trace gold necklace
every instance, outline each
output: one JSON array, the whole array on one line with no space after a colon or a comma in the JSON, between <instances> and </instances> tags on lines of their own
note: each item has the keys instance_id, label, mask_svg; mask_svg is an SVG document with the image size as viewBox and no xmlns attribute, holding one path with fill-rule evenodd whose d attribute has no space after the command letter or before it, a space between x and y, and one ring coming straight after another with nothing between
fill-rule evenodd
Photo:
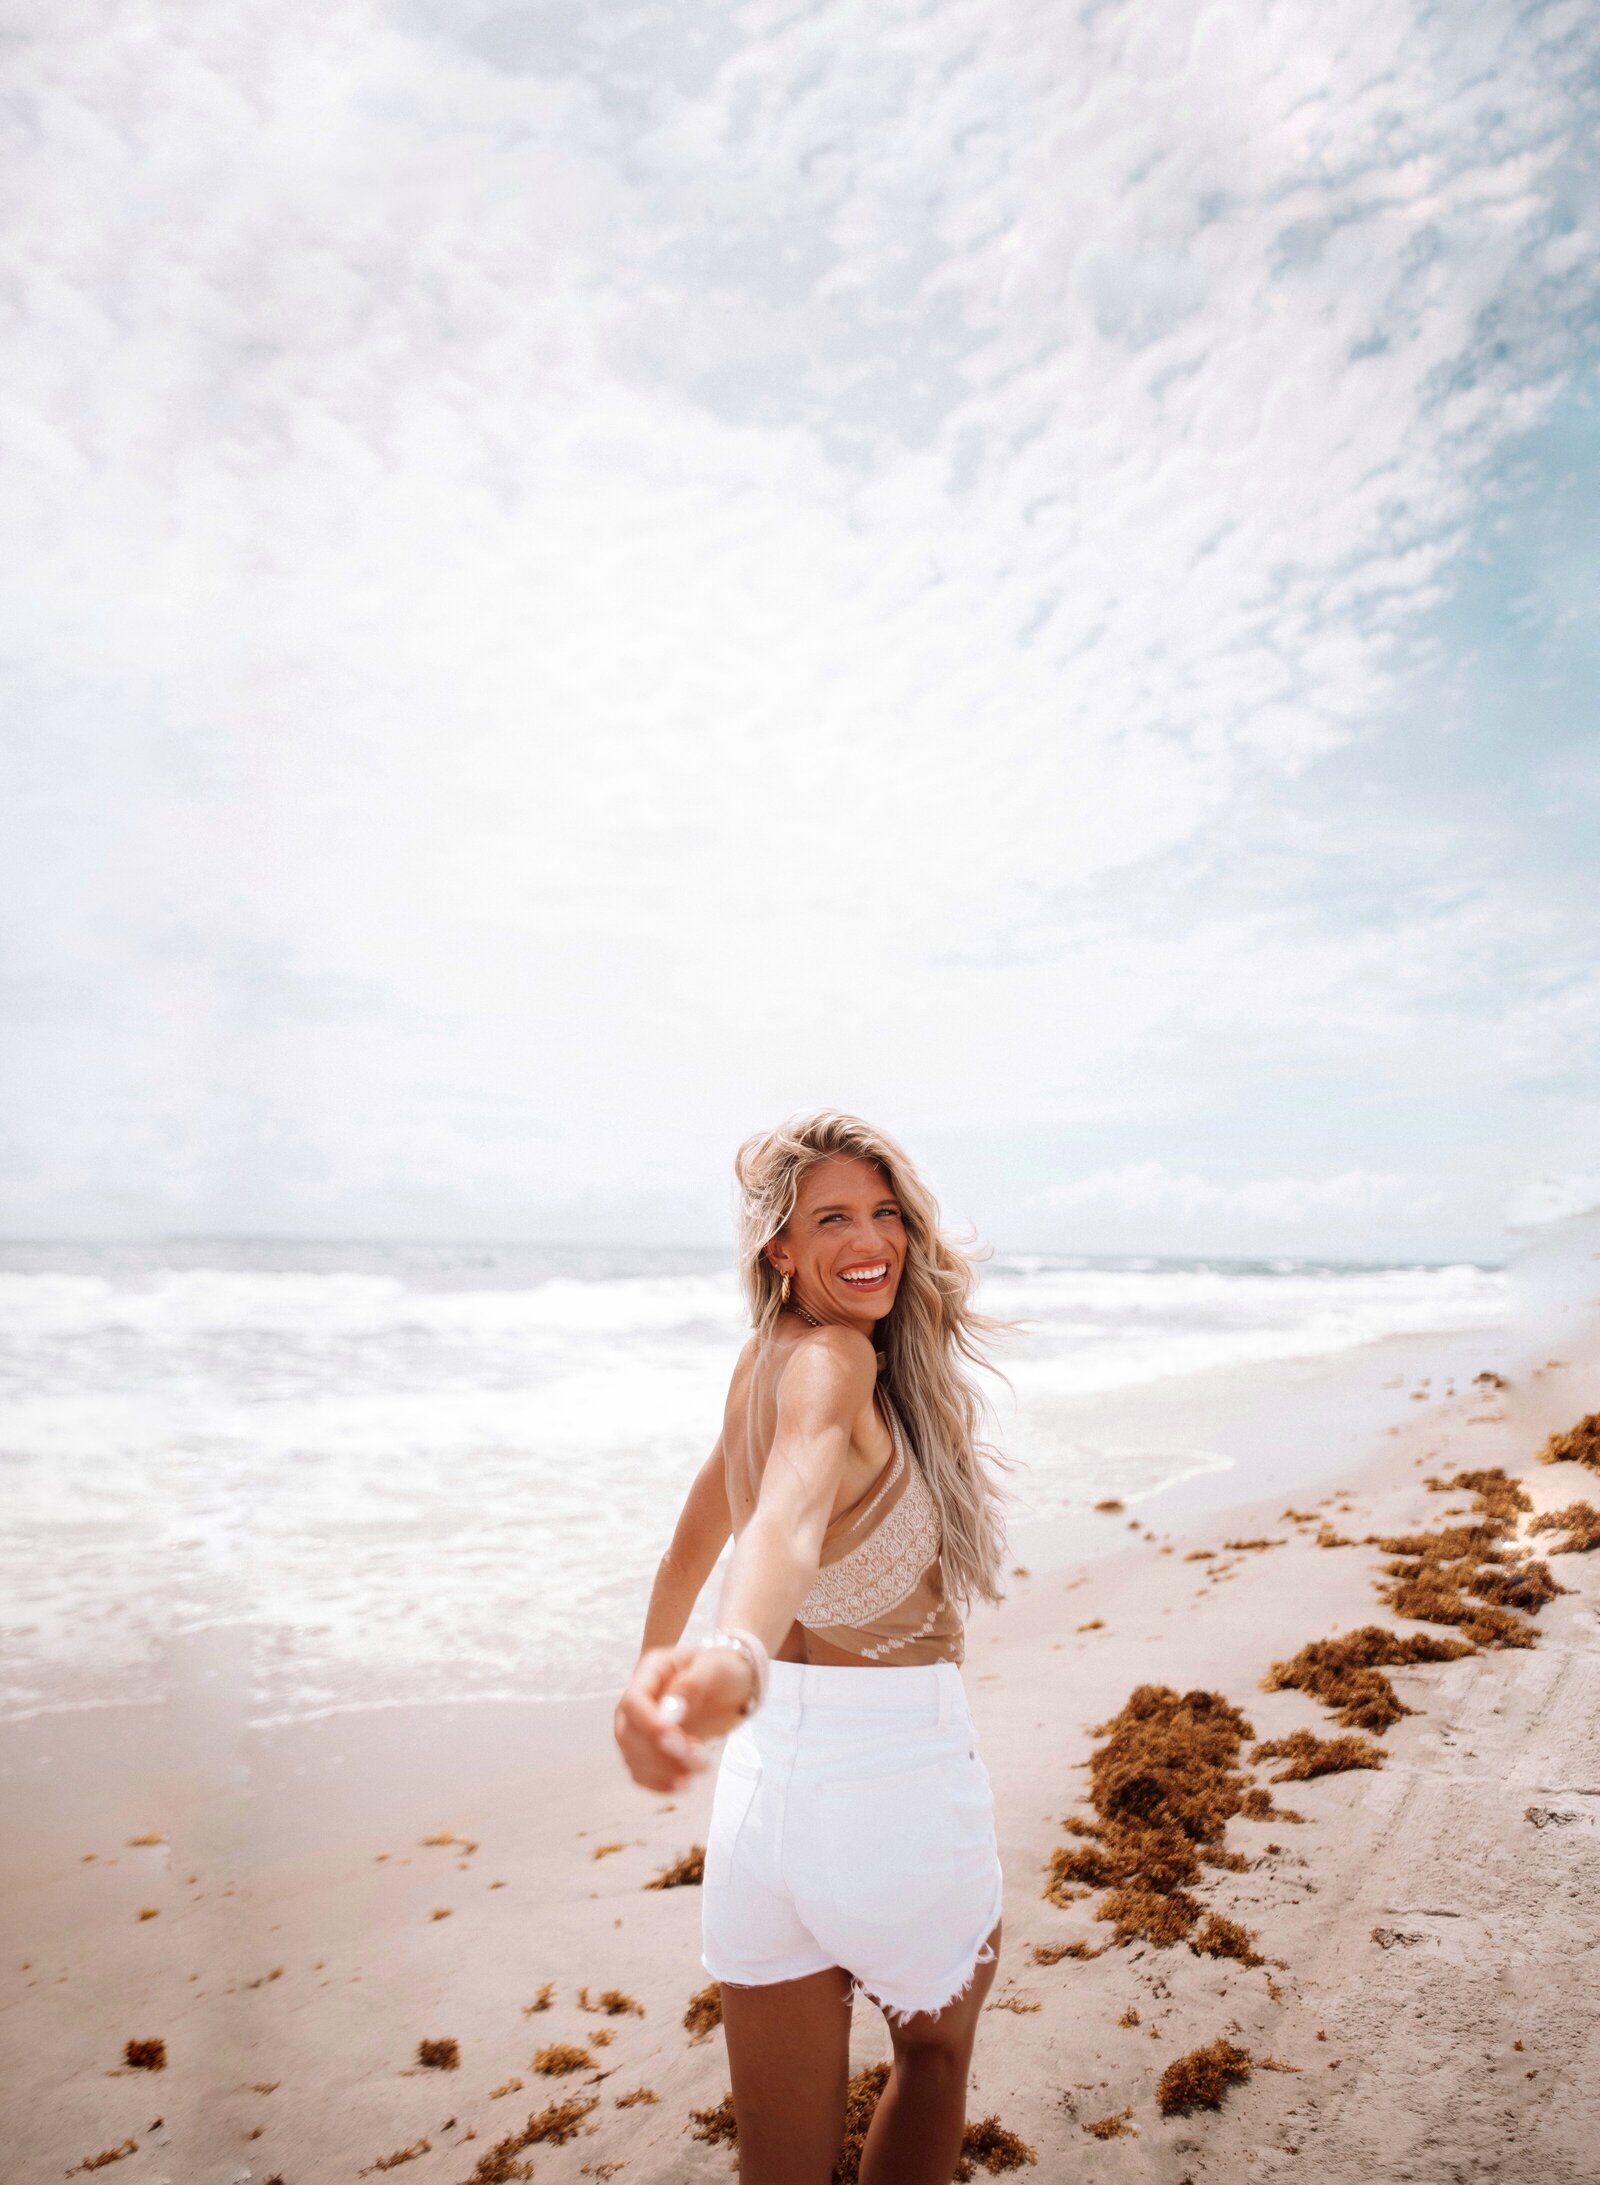
<instances>
[{"instance_id":1,"label":"gold necklace","mask_svg":"<svg viewBox=\"0 0 1600 2185\"><path fill-rule=\"evenodd\" d=\"M791 1298L788 1308L796 1313L811 1327L818 1328L826 1324L812 1314L795 1298ZM878 1373L883 1373L887 1362L885 1351L875 1348L875 1355Z\"/></svg>"}]
</instances>

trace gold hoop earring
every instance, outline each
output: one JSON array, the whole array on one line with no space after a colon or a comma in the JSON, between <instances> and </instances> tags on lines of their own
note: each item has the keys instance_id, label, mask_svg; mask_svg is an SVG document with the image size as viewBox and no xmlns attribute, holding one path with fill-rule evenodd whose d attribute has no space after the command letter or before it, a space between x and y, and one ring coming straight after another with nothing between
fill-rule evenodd
<instances>
[{"instance_id":1,"label":"gold hoop earring","mask_svg":"<svg viewBox=\"0 0 1600 2185\"><path fill-rule=\"evenodd\" d=\"M780 1307L787 1307L790 1301L791 1287L791 1277L787 1271L783 1273L780 1288Z\"/></svg>"}]
</instances>

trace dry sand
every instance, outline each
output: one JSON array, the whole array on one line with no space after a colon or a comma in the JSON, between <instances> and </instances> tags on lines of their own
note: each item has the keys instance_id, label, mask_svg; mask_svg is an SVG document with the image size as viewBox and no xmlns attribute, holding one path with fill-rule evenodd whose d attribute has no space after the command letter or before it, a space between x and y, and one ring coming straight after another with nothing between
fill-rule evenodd
<instances>
[{"instance_id":1,"label":"dry sand","mask_svg":"<svg viewBox=\"0 0 1600 2185\"><path fill-rule=\"evenodd\" d=\"M1109 1939L1093 1896L1059 1909L1042 1898L1048 1860L1081 1802L1095 1729L1143 1682L1211 1689L1244 1710L1262 1739L1335 1725L1300 1692L1260 1690L1263 1672L1310 1640L1393 1618L1373 1590L1382 1554L1362 1536L1432 1526L1471 1498L1429 1493L1424 1476L1503 1464L1543 1509L1600 1497L1600 1477L1533 1461L1546 1436L1600 1405L1594 1231L1568 1225L1562 1266L1513 1342L1475 1346L1511 1386L1443 1397L1442 1345L1391 1346L1363 1368L1368 1390L1404 1367L1383 1428L1369 1409L1343 1413L1339 1482L1226 1509L1150 1507L1194 1528L1164 1545L1113 1513L1093 1521L1117 1552L1055 1567L1042 1556L1062 1529L1039 1527L1005 1606L972 1619L966 1675L995 1789L1007 1886L1001 1967L977 2045L968 2115L996 2114L1034 2148L1044 2181L1503 2181L1571 2185L1598 2175L1596 1830L1600 1823L1600 1556L1557 1555L1551 1569L1572 1591L1543 1608L1537 1646L1392 1673L1413 1713L1385 1735L1386 1766L1279 1787L1305 1825L1234 1820L1226 1838L1247 1866L1208 1874L1199 1895L1257 1935L1259 1968L1142 1943L1040 1967L1030 1945ZM224 1632L186 1651L180 1705L13 1724L0 1744L7 1841L0 1929L0 2185L42 2185L131 2142L103 2171L122 2185L338 2185L366 2174L458 2185L496 2142L554 2100L596 2100L578 2137L528 2150L544 2185L608 2176L643 2185L728 2177L730 2153L689 2136L689 2114L727 2089L720 2034L694 2042L682 2022L699 1970L697 1889L642 1886L704 1835L710 1783L673 1802L636 1791L608 1746L608 1706L407 1709L342 1717L248 1738L237 1729L243 1639ZM1154 2094L1166 2064L1223 2036L1259 2065L1213 2112L1162 2118ZM1275 1399L1289 1446L1311 1413L1287 1409L1304 1372L1253 1381L1254 1484L1275 1479L1261 1430ZM888 2056L882 2020L861 2008L852 2037L856 2066ZM552 2043L589 2049L593 2067L546 2078L531 2058ZM126 2067L127 2040L164 2040L165 2070ZM420 2067L423 2040L456 2041L457 2069ZM1323 1550L1286 1500L1356 1543ZM613 2015L581 2006L617 1989L641 2008ZM1126 2110L1128 2131L1102 2140L1084 2128Z\"/></svg>"}]
</instances>

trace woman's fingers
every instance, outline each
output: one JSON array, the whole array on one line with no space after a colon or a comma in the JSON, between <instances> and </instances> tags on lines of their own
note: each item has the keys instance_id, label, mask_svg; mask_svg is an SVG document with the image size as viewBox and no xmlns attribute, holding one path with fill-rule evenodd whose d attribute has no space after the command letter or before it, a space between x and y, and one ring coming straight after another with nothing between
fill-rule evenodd
<instances>
[{"instance_id":1,"label":"woman's fingers","mask_svg":"<svg viewBox=\"0 0 1600 2185\"><path fill-rule=\"evenodd\" d=\"M643 1787L654 1792L676 1793L686 1788L693 1779L695 1771L647 1746L631 1749L624 1747L623 1756L631 1776Z\"/></svg>"},{"instance_id":2,"label":"woman's fingers","mask_svg":"<svg viewBox=\"0 0 1600 2185\"><path fill-rule=\"evenodd\" d=\"M702 1746L679 1727L683 1706L665 1707L666 1687L693 1656L694 1648L653 1649L642 1657L614 1712L614 1732L631 1775L643 1787L657 1791L682 1789L706 1764Z\"/></svg>"},{"instance_id":3,"label":"woman's fingers","mask_svg":"<svg viewBox=\"0 0 1600 2185\"><path fill-rule=\"evenodd\" d=\"M693 1658L696 1649L681 1646L670 1649L652 1649L641 1658L623 1696L631 1720L653 1731L661 1726L659 1704L673 1681Z\"/></svg>"}]
</instances>

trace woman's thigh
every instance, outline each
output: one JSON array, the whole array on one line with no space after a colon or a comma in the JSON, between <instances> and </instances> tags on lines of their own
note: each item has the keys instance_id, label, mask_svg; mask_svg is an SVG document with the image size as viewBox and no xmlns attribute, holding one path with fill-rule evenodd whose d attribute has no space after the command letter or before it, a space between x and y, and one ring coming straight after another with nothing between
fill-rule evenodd
<instances>
[{"instance_id":1,"label":"woman's thigh","mask_svg":"<svg viewBox=\"0 0 1600 2185\"><path fill-rule=\"evenodd\" d=\"M721 1985L721 2002L739 2141L741 2185L827 2185L843 2134L851 2021L851 1979L838 1967L795 1979L759 1986Z\"/></svg>"},{"instance_id":2,"label":"woman's thigh","mask_svg":"<svg viewBox=\"0 0 1600 2185\"><path fill-rule=\"evenodd\" d=\"M916 2014L908 2019L888 2022L891 2040L897 2057L941 2053L960 2066L963 2077L970 2061L980 2014L997 1973L1002 1924L997 1920L984 1946L993 1954L976 1965L970 1985L961 1996L938 2012Z\"/></svg>"}]
</instances>

